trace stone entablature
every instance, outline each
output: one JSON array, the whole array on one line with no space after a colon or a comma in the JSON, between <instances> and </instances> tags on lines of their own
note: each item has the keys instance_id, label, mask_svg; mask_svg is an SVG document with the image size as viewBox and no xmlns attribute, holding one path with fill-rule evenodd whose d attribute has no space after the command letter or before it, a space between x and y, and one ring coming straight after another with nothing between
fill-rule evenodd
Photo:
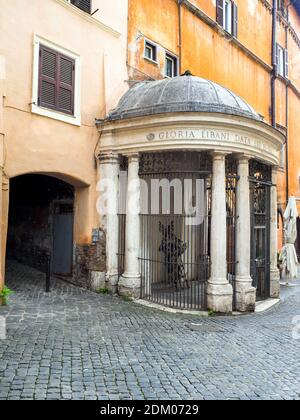
<instances>
[{"instance_id":1,"label":"stone entablature","mask_svg":"<svg viewBox=\"0 0 300 420\"><path fill-rule=\"evenodd\" d=\"M170 150L219 150L229 153L243 153L270 164L278 166L279 162L279 153L285 140L284 135L265 123L247 118L226 115L201 113L201 114L180 113L171 115L159 115L151 117L145 117L127 120L121 120L105 124L102 128L101 132L100 149L103 154L112 150L116 153L123 154Z\"/></svg>"}]
</instances>

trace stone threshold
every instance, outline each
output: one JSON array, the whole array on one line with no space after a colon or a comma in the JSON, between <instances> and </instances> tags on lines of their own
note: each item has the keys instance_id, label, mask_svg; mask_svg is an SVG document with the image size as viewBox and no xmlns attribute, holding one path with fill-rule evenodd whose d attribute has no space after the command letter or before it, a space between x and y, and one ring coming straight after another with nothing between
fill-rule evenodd
<instances>
[{"instance_id":1,"label":"stone threshold","mask_svg":"<svg viewBox=\"0 0 300 420\"><path fill-rule=\"evenodd\" d=\"M184 310L177 309L168 307L141 299L136 299L138 300L133 300L134 303L148 308L157 310L168 313L182 315L190 315L204 317L210 317L209 313L206 311ZM279 304L282 301L279 299L269 299L265 301L257 302L256 305L255 313L262 313L269 310ZM241 316L250 315L252 314L237 312L236 311L232 313L232 316Z\"/></svg>"},{"instance_id":2,"label":"stone threshold","mask_svg":"<svg viewBox=\"0 0 300 420\"><path fill-rule=\"evenodd\" d=\"M153 303L142 299L138 299L133 301L135 303L142 306L152 309L154 309L173 314L180 314L197 316L208 317L209 315L207 311L184 310L183 310L172 308L170 308L159 304Z\"/></svg>"},{"instance_id":3,"label":"stone threshold","mask_svg":"<svg viewBox=\"0 0 300 420\"><path fill-rule=\"evenodd\" d=\"M255 313L262 313L269 310L277 305L281 302L281 299L276 299L270 298L269 300L257 302L256 305Z\"/></svg>"}]
</instances>

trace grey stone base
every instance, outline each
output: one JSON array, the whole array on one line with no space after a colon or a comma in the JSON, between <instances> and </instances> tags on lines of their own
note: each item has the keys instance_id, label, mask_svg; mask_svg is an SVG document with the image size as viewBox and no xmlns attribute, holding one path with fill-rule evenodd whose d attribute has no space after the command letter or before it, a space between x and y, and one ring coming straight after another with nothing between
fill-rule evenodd
<instances>
[{"instance_id":1,"label":"grey stone base","mask_svg":"<svg viewBox=\"0 0 300 420\"><path fill-rule=\"evenodd\" d=\"M276 299L280 298L280 274L279 270L275 270L270 272L270 297Z\"/></svg>"},{"instance_id":2,"label":"grey stone base","mask_svg":"<svg viewBox=\"0 0 300 420\"><path fill-rule=\"evenodd\" d=\"M140 298L141 278L139 277L134 277L123 275L120 279L118 285L118 292L120 296L124 296L129 297L136 299Z\"/></svg>"},{"instance_id":3,"label":"grey stone base","mask_svg":"<svg viewBox=\"0 0 300 420\"><path fill-rule=\"evenodd\" d=\"M251 286L252 282L251 278L246 279L237 277L236 280L235 292L235 296L236 310L240 312L246 313L251 312L255 312L256 302L256 288Z\"/></svg>"},{"instance_id":4,"label":"grey stone base","mask_svg":"<svg viewBox=\"0 0 300 420\"><path fill-rule=\"evenodd\" d=\"M118 293L118 289L119 275L117 274L107 274L106 279L106 285L111 294L116 294Z\"/></svg>"},{"instance_id":5,"label":"grey stone base","mask_svg":"<svg viewBox=\"0 0 300 420\"><path fill-rule=\"evenodd\" d=\"M232 287L228 282L227 284L225 278L223 284L217 284L221 281L215 282L212 278L208 283L207 292L207 299L208 309L216 313L227 314L231 314L233 309L233 291Z\"/></svg>"},{"instance_id":6,"label":"grey stone base","mask_svg":"<svg viewBox=\"0 0 300 420\"><path fill-rule=\"evenodd\" d=\"M102 272L100 272L92 271L90 275L90 287L92 291L97 292L98 292L106 287L106 273Z\"/></svg>"}]
</instances>

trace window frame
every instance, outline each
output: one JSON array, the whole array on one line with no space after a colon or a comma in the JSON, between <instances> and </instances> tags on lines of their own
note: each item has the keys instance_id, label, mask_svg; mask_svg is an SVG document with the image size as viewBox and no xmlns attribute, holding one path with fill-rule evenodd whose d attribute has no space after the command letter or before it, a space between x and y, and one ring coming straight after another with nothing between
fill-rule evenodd
<instances>
[{"instance_id":1,"label":"window frame","mask_svg":"<svg viewBox=\"0 0 300 420\"><path fill-rule=\"evenodd\" d=\"M238 38L238 6L234 0L216 0L216 20L219 26L228 34L232 37Z\"/></svg>"},{"instance_id":2,"label":"window frame","mask_svg":"<svg viewBox=\"0 0 300 420\"><path fill-rule=\"evenodd\" d=\"M288 79L289 57L288 50L284 48L278 43L276 45L276 58L277 56L276 62L277 70L277 74L282 77Z\"/></svg>"},{"instance_id":3,"label":"window frame","mask_svg":"<svg viewBox=\"0 0 300 420\"><path fill-rule=\"evenodd\" d=\"M154 64L158 64L158 45L155 43L147 39L145 39L144 42L144 59ZM154 51L154 57L156 58L149 58L146 54L146 50L148 46Z\"/></svg>"},{"instance_id":4,"label":"window frame","mask_svg":"<svg viewBox=\"0 0 300 420\"><path fill-rule=\"evenodd\" d=\"M167 51L166 50L165 57L165 76L169 78L173 78L178 76L179 72L179 61L177 56ZM167 73L167 60L173 61L173 75L171 76L170 77Z\"/></svg>"},{"instance_id":5,"label":"window frame","mask_svg":"<svg viewBox=\"0 0 300 420\"><path fill-rule=\"evenodd\" d=\"M224 16L223 17L223 29L227 32L232 35L233 33L233 4L232 0L224 0L223 11ZM228 23L231 26L229 27L228 28ZM228 17L228 13L229 11L229 15Z\"/></svg>"},{"instance_id":6,"label":"window frame","mask_svg":"<svg viewBox=\"0 0 300 420\"><path fill-rule=\"evenodd\" d=\"M81 126L81 61L79 55L64 48L44 38L34 34L33 51L33 74L32 91L31 112L38 115L43 116L57 120L74 125ZM74 111L73 115L50 108L43 107L38 104L39 92L39 79L40 57L40 47L43 46L48 48L68 58L72 59L75 63L74 97Z\"/></svg>"}]
</instances>

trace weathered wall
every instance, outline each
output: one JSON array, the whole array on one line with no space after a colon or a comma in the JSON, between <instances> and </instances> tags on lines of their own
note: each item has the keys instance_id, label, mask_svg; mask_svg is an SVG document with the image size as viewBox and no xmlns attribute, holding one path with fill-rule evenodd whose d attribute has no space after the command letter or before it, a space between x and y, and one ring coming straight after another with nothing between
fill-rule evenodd
<instances>
[{"instance_id":1,"label":"weathered wall","mask_svg":"<svg viewBox=\"0 0 300 420\"><path fill-rule=\"evenodd\" d=\"M90 244L93 228L97 228L99 223L95 205L97 176L94 153L99 137L95 124L95 118L103 118L109 109L113 108L127 88L125 81L127 77L126 57L127 51L127 2L123 0L114 0L114 8L106 0L92 0L93 10L100 9L93 17L62 0L43 0L42 5L40 0L0 0L0 100L2 91L5 96L3 106L5 157L4 171L9 178L30 173L48 174L68 182L75 187L75 215L74 240L77 245ZM81 67L81 101L80 105L81 125L77 126L34 114L31 109L33 80L34 40L35 35L72 52L80 57ZM2 198L4 232L7 227L7 220L8 202ZM5 258L5 233L3 233L2 262ZM0 160L2 153L2 136L0 140ZM0 129L1 125L1 99L0 101Z\"/></svg>"},{"instance_id":2,"label":"weathered wall","mask_svg":"<svg viewBox=\"0 0 300 420\"><path fill-rule=\"evenodd\" d=\"M252 105L255 110L263 116L266 122L271 123L271 74L272 56L271 52L272 38L272 1L252 0L236 0L238 7L238 40L240 47L232 39L216 26L216 0L190 0L189 3L199 8L198 12L212 20L212 26L183 5L181 9L181 44L182 56L181 71L189 70L195 75L212 80L234 91ZM178 56L180 51L179 14L176 1L166 0L154 2L150 0L129 0L129 37L128 62L131 74L143 79L148 77L157 78L164 78L164 54L167 49ZM292 31L286 31L286 24L278 14L277 25L277 40L283 48L289 48L289 78L298 92L289 87L289 113L288 117L289 147L289 196L293 193L300 199L299 183L300 165L300 149L298 145L300 97L300 46ZM283 79L276 82L276 122L281 130L286 130L287 123L286 108L286 83ZM143 57L143 47L145 37L159 44L160 56L158 65L147 62ZM279 203L284 207L286 203L286 174L282 170L279 175L278 185ZM290 25L300 38L300 19L294 8L290 5L289 10Z\"/></svg>"}]
</instances>

